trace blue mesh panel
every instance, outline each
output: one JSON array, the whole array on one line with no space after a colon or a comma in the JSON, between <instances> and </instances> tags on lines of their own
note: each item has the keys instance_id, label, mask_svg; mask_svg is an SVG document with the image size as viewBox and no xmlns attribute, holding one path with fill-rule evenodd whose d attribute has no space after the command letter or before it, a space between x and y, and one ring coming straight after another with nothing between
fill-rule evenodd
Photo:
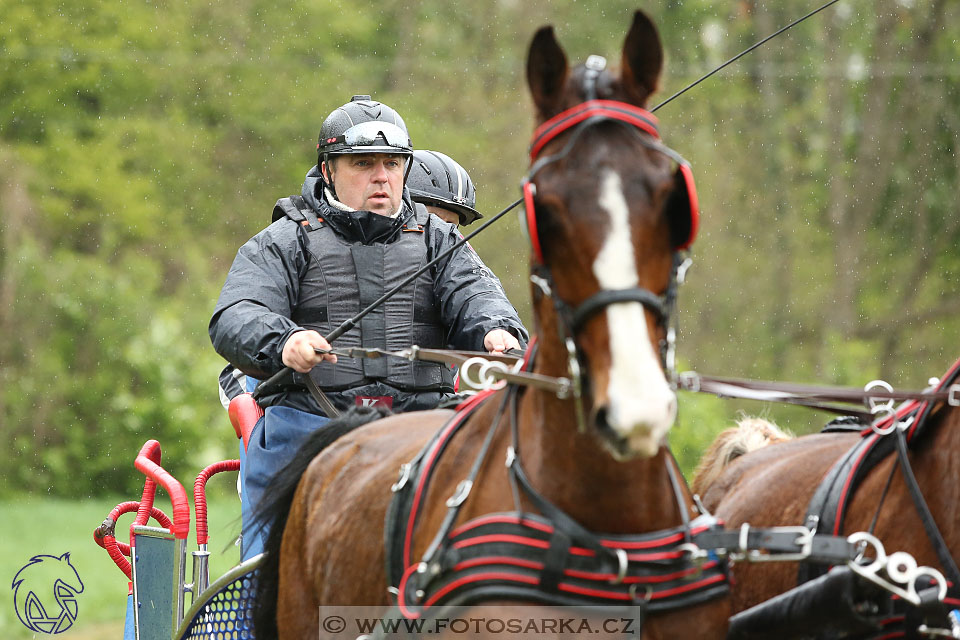
<instances>
[{"instance_id":1,"label":"blue mesh panel","mask_svg":"<svg viewBox=\"0 0 960 640\"><path fill-rule=\"evenodd\" d=\"M258 569L238 578L211 596L193 618L185 633L181 636L181 640L253 640L253 611Z\"/></svg>"}]
</instances>

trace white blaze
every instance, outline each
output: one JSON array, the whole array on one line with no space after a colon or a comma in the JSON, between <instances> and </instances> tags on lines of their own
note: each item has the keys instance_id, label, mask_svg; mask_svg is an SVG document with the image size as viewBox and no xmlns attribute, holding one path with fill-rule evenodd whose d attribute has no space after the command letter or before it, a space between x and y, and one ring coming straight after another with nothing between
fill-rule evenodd
<instances>
[{"instance_id":1,"label":"white blaze","mask_svg":"<svg viewBox=\"0 0 960 640\"><path fill-rule=\"evenodd\" d=\"M608 305L605 310L610 340L611 369L609 373L607 421L615 432L628 440L631 451L648 456L655 454L660 441L672 424L675 414L675 398L660 368L658 357L651 346L642 304L637 301ZM629 209L623 193L620 176L612 169L602 174L599 204L611 216L608 234L593 264L594 274L602 289L627 289L639 286L636 262L629 223Z\"/></svg>"}]
</instances>

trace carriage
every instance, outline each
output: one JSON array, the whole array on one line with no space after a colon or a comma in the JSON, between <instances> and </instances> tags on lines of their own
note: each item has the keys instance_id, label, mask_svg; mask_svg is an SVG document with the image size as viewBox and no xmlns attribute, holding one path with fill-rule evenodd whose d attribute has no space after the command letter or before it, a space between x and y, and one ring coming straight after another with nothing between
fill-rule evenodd
<instances>
[{"instance_id":1,"label":"carriage","mask_svg":"<svg viewBox=\"0 0 960 640\"><path fill-rule=\"evenodd\" d=\"M160 467L159 444L147 442L135 464L148 477L141 502L120 504L97 535L111 556L132 580L130 606L135 635L144 638L252 637L253 610L264 607L285 638L317 633L318 604L379 605L404 618L426 618L454 608L505 600L547 607L628 606L654 637L743 637L812 637L831 632L840 637L893 637L899 633L960 637L954 581L916 560L950 563L934 554L888 553L872 526L847 536L841 523L749 521L727 516L728 529L706 508L725 516L725 491L716 488L706 507L686 486L668 449L659 445L676 412L675 389L709 391L710 379L674 374L672 315L684 267L683 252L697 233L697 202L690 165L660 139L657 119L643 106L657 84L663 54L653 23L639 11L625 41L621 74L615 78L597 56L571 71L549 27L535 34L526 71L538 118L522 200L532 249L531 277L538 342L515 366L472 358L477 384L489 387L454 410L398 415L352 430L310 452L315 464L283 472L286 489L272 496L277 521L263 557L254 558L207 586L204 486L209 475L237 467L231 460L203 471L194 486L199 540L190 583L185 582L189 509L184 488ZM840 401L902 399L862 427L869 444L844 458L838 483L852 485L870 471L857 462L885 455L928 423L945 433L957 420L957 366L933 389L904 397L877 391L842 396ZM776 560L838 566L795 589L758 569L752 581L740 576L740 567ZM117 542L111 525L120 513L137 510L129 547ZM809 389L750 389L753 395L796 402L816 395ZM729 618L738 590L754 589L758 606ZM173 519L152 507L158 483L173 501ZM235 411L239 438L258 412L246 399L247 409ZM277 590L269 602L257 600L265 582ZM720 381L718 394L731 396L735 381ZM372 356L419 357L421 349ZM730 571L739 576L731 597ZM146 526L151 516L162 526Z\"/></svg>"},{"instance_id":2,"label":"carriage","mask_svg":"<svg viewBox=\"0 0 960 640\"><path fill-rule=\"evenodd\" d=\"M192 505L196 520L197 549L189 554L192 561L191 579L187 580L187 539L190 527L190 503L183 485L161 466L161 447L159 442L153 440L146 442L133 463L146 477L140 501L124 502L116 506L93 534L95 542L107 551L110 557L129 580L124 639L167 640L171 638L253 638L252 610L257 570L262 560L259 555L244 561L211 583L209 572L208 530L206 500L206 482L216 474L240 470L240 459L215 462L203 469L195 479ZM242 399L231 406L231 419L239 437L249 432L256 420L255 415L239 411L241 407L255 410L256 405L247 393ZM116 524L119 516L136 511L135 519L129 527L129 544L117 541ZM162 487L171 498L172 518L154 505L157 486ZM148 526L150 518L159 526Z\"/></svg>"}]
</instances>

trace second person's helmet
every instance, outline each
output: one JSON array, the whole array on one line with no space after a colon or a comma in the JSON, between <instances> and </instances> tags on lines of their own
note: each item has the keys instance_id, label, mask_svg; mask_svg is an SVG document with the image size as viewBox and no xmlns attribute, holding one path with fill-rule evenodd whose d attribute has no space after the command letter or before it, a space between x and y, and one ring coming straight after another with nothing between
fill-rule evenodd
<instances>
[{"instance_id":1,"label":"second person's helmet","mask_svg":"<svg viewBox=\"0 0 960 640\"><path fill-rule=\"evenodd\" d=\"M413 153L413 160L406 184L413 200L424 204L437 206L454 211L460 218L460 225L467 225L482 217L481 213L476 210L476 194L472 180L464 168L447 155L436 151L418 150Z\"/></svg>"}]
</instances>

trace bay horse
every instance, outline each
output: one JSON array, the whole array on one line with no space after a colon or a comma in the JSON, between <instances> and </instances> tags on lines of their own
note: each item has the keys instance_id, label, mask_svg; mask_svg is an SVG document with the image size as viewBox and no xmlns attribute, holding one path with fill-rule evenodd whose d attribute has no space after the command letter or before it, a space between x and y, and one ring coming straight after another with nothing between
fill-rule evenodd
<instances>
[{"instance_id":1,"label":"bay horse","mask_svg":"<svg viewBox=\"0 0 960 640\"><path fill-rule=\"evenodd\" d=\"M406 584L419 577L433 539L442 542L471 528L502 527L516 535L492 534L483 540L513 540L529 554L549 546L547 562L502 557L493 586L483 582L492 573L474 570L487 559L473 557L474 572L445 590L464 584L478 591L458 602L508 601L571 604L580 599L648 607L645 638L724 637L728 615L726 577L721 566L693 566L676 547L696 532L692 498L664 441L676 414L676 397L661 365L680 251L691 243L697 227L696 200L688 165L660 141L655 117L642 108L657 87L664 55L653 21L638 10L625 39L619 76L609 72L596 56L572 70L550 26L538 30L530 45L526 69L538 125L531 153L532 167L524 186L527 225L532 246L533 315L538 336L535 358L528 349L526 368L538 377L573 381L569 396L535 387L510 387L477 395L460 411L442 410L395 415L335 434L321 430L276 481L262 519L272 523L260 579L257 637L304 638L317 633L319 605L363 605L427 607ZM391 486L410 460L418 463L421 480L404 477L393 485L400 492L415 487L398 533L390 530ZM386 566L398 559L384 547L401 545L399 575ZM583 561L592 570L573 571Z\"/></svg>"},{"instance_id":2,"label":"bay horse","mask_svg":"<svg viewBox=\"0 0 960 640\"><path fill-rule=\"evenodd\" d=\"M898 410L905 428L901 431L905 450L909 444L909 462L936 528L940 531L947 559L937 553L912 497L898 458L895 431L883 436L867 428L859 432L813 434L759 448L736 459L702 489L702 504L733 529L746 522L755 527L815 524L819 533L841 535L871 530L888 551L907 551L917 562L940 570L950 579L945 566L960 559L960 498L957 479L960 475L960 409L957 402L960 365L958 361L939 382L939 391L952 393L952 402L947 400L904 403ZM816 575L795 562L758 564L738 563L733 570L736 580L732 593L734 611L744 610L796 586L799 578L808 579ZM807 522L808 507L825 504L826 521ZM883 427L888 430L893 422L889 417ZM835 490L831 492L824 480L828 478Z\"/></svg>"}]
</instances>

